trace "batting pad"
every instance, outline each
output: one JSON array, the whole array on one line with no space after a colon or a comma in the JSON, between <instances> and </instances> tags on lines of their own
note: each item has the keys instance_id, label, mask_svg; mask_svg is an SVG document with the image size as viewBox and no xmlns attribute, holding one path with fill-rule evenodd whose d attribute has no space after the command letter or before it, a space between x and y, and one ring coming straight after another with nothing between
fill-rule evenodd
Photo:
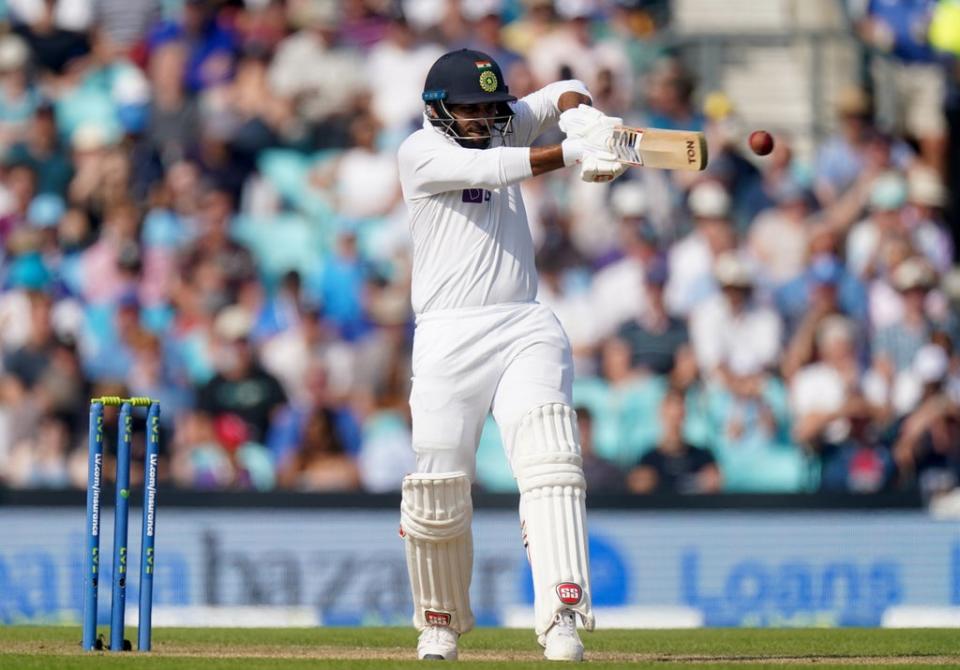
<instances>
[{"instance_id":1,"label":"batting pad","mask_svg":"<svg viewBox=\"0 0 960 670\"><path fill-rule=\"evenodd\" d=\"M407 475L403 481L401 511L401 534L405 539L407 563L414 605L413 625L420 630L432 625L445 625L462 634L473 628L474 620L469 599L473 557L471 526L472 518L472 503L469 478L462 472Z\"/></svg>"},{"instance_id":2,"label":"batting pad","mask_svg":"<svg viewBox=\"0 0 960 670\"><path fill-rule=\"evenodd\" d=\"M520 489L520 510L525 544L533 575L535 599L535 628L538 635L543 635L553 624L554 617L561 609L570 609L580 614L585 628L591 631L596 623L591 609L585 504L586 482L583 474L578 435L573 411L565 404L548 404L532 410L522 419L516 435L514 470Z\"/></svg>"}]
</instances>

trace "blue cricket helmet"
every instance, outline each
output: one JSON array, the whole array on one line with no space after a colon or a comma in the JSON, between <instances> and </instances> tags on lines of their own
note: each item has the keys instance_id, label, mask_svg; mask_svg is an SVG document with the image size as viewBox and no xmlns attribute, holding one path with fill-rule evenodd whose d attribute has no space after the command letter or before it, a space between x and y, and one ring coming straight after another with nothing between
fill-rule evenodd
<instances>
[{"instance_id":1,"label":"blue cricket helmet","mask_svg":"<svg viewBox=\"0 0 960 670\"><path fill-rule=\"evenodd\" d=\"M422 97L425 102L443 101L447 104L477 104L491 102L514 102L518 98L510 94L500 67L488 54L476 50L462 49L444 54L433 64L427 76Z\"/></svg>"},{"instance_id":2,"label":"blue cricket helmet","mask_svg":"<svg viewBox=\"0 0 960 670\"><path fill-rule=\"evenodd\" d=\"M462 49L444 54L432 66L427 76L422 98L427 107L427 114L432 124L463 146L473 148L487 148L495 132L503 136L512 132L513 109L508 104L518 99L510 94L499 65L487 54L476 50ZM467 137L459 134L457 122L446 105L466 105L496 103L496 113L492 116L483 118L487 127L487 135L483 137Z\"/></svg>"}]
</instances>

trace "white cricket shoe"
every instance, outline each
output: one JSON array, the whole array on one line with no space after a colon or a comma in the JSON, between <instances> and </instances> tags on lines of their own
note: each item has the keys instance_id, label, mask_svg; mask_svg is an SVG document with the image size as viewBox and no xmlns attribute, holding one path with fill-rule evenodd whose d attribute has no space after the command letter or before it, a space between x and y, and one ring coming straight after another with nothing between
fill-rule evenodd
<instances>
[{"instance_id":1,"label":"white cricket shoe","mask_svg":"<svg viewBox=\"0 0 960 670\"><path fill-rule=\"evenodd\" d=\"M418 643L418 658L424 660L457 660L458 652L457 644L459 635L454 630L447 626L432 625L426 628L421 632Z\"/></svg>"},{"instance_id":2,"label":"white cricket shoe","mask_svg":"<svg viewBox=\"0 0 960 670\"><path fill-rule=\"evenodd\" d=\"M569 609L564 609L556 614L553 625L539 639L540 644L544 647L544 655L546 659L558 661L583 661L584 648L577 631L575 613Z\"/></svg>"}]
</instances>

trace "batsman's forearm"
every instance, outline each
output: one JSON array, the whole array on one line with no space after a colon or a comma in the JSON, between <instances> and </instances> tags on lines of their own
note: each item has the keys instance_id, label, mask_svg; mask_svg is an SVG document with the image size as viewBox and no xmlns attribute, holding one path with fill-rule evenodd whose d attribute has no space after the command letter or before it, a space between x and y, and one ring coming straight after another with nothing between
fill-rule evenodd
<instances>
[{"instance_id":1,"label":"batsman's forearm","mask_svg":"<svg viewBox=\"0 0 960 670\"><path fill-rule=\"evenodd\" d=\"M574 91L567 91L559 97L557 105L558 109L561 113L569 109L577 108L581 104L592 106L592 100L590 96Z\"/></svg>"},{"instance_id":2,"label":"batsman's forearm","mask_svg":"<svg viewBox=\"0 0 960 670\"><path fill-rule=\"evenodd\" d=\"M561 144L538 147L532 147L530 150L530 161L533 175L535 176L558 169L565 167L563 152Z\"/></svg>"}]
</instances>

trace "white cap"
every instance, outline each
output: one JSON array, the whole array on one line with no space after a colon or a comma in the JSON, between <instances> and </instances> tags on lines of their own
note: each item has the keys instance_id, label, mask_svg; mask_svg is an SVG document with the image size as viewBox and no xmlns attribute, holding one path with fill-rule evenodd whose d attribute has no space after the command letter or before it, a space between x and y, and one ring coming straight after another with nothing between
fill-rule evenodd
<instances>
[{"instance_id":1,"label":"white cap","mask_svg":"<svg viewBox=\"0 0 960 670\"><path fill-rule=\"evenodd\" d=\"M147 103L150 98L150 87L146 78L139 69L131 67L120 72L113 83L112 92L115 103L122 105L137 105Z\"/></svg>"},{"instance_id":2,"label":"white cap","mask_svg":"<svg viewBox=\"0 0 960 670\"><path fill-rule=\"evenodd\" d=\"M73 133L71 137L71 144L74 150L81 151L91 151L105 147L111 143L111 139L107 130L99 124L91 122L87 122L79 126Z\"/></svg>"},{"instance_id":3,"label":"white cap","mask_svg":"<svg viewBox=\"0 0 960 670\"><path fill-rule=\"evenodd\" d=\"M611 208L618 217L641 217L646 215L649 209L648 198L646 189L639 181L625 181L614 185L611 192Z\"/></svg>"},{"instance_id":4,"label":"white cap","mask_svg":"<svg viewBox=\"0 0 960 670\"><path fill-rule=\"evenodd\" d=\"M8 71L21 68L27 63L30 53L28 45L23 39L16 35L9 34L0 38L0 71Z\"/></svg>"},{"instance_id":5,"label":"white cap","mask_svg":"<svg viewBox=\"0 0 960 670\"><path fill-rule=\"evenodd\" d=\"M941 289L948 299L955 302L960 301L960 267L953 267L945 273L941 279Z\"/></svg>"},{"instance_id":6,"label":"white cap","mask_svg":"<svg viewBox=\"0 0 960 670\"><path fill-rule=\"evenodd\" d=\"M929 167L918 165L910 170L908 174L908 202L931 207L943 207L946 202L946 191L942 181L936 171Z\"/></svg>"},{"instance_id":7,"label":"white cap","mask_svg":"<svg viewBox=\"0 0 960 670\"><path fill-rule=\"evenodd\" d=\"M446 2L443 0L403 0L402 5L403 15L412 27L418 31L425 31L438 25L444 15Z\"/></svg>"},{"instance_id":8,"label":"white cap","mask_svg":"<svg viewBox=\"0 0 960 670\"><path fill-rule=\"evenodd\" d=\"M914 374L924 383L933 383L943 380L949 368L949 362L947 354L940 346L933 344L928 344L920 348L916 354L911 367Z\"/></svg>"},{"instance_id":9,"label":"white cap","mask_svg":"<svg viewBox=\"0 0 960 670\"><path fill-rule=\"evenodd\" d=\"M501 16L503 9L503 4L502 0L470 0L461 3L461 12L464 18L470 21L476 21L490 15Z\"/></svg>"},{"instance_id":10,"label":"white cap","mask_svg":"<svg viewBox=\"0 0 960 670\"><path fill-rule=\"evenodd\" d=\"M724 218L729 214L730 206L730 198L725 188L716 181L707 181L696 185L690 192L688 201L690 209L694 216L705 218Z\"/></svg>"},{"instance_id":11,"label":"white cap","mask_svg":"<svg viewBox=\"0 0 960 670\"><path fill-rule=\"evenodd\" d=\"M832 315L827 317L823 320L818 328L816 339L817 346L822 349L828 347L835 341L843 341L849 343L853 343L855 336L855 330L853 322L844 316L838 315Z\"/></svg>"},{"instance_id":12,"label":"white cap","mask_svg":"<svg viewBox=\"0 0 960 670\"><path fill-rule=\"evenodd\" d=\"M562 19L569 20L579 18L588 18L594 14L597 10L597 4L596 0L556 0L555 5L556 12Z\"/></svg>"},{"instance_id":13,"label":"white cap","mask_svg":"<svg viewBox=\"0 0 960 670\"><path fill-rule=\"evenodd\" d=\"M340 10L335 0L295 0L288 3L288 15L291 23L298 27L315 27L322 26L333 27L338 23L340 16Z\"/></svg>"},{"instance_id":14,"label":"white cap","mask_svg":"<svg viewBox=\"0 0 960 670\"><path fill-rule=\"evenodd\" d=\"M917 255L906 259L896 266L891 276L893 287L900 291L904 291L917 288L933 288L937 281L936 272L927 260Z\"/></svg>"},{"instance_id":15,"label":"white cap","mask_svg":"<svg viewBox=\"0 0 960 670\"><path fill-rule=\"evenodd\" d=\"M223 308L215 319L213 329L216 335L226 340L233 341L245 338L249 335L253 327L253 318L246 309L238 305L233 305Z\"/></svg>"},{"instance_id":16,"label":"white cap","mask_svg":"<svg viewBox=\"0 0 960 670\"><path fill-rule=\"evenodd\" d=\"M751 287L753 283L753 273L749 263L735 252L724 252L717 257L714 264L714 274L719 284L723 286L744 287Z\"/></svg>"},{"instance_id":17,"label":"white cap","mask_svg":"<svg viewBox=\"0 0 960 670\"><path fill-rule=\"evenodd\" d=\"M727 361L727 365L729 369L734 375L741 376L747 376L757 374L763 370L763 365L760 358L752 348L745 346L739 346L733 348L729 353Z\"/></svg>"}]
</instances>

